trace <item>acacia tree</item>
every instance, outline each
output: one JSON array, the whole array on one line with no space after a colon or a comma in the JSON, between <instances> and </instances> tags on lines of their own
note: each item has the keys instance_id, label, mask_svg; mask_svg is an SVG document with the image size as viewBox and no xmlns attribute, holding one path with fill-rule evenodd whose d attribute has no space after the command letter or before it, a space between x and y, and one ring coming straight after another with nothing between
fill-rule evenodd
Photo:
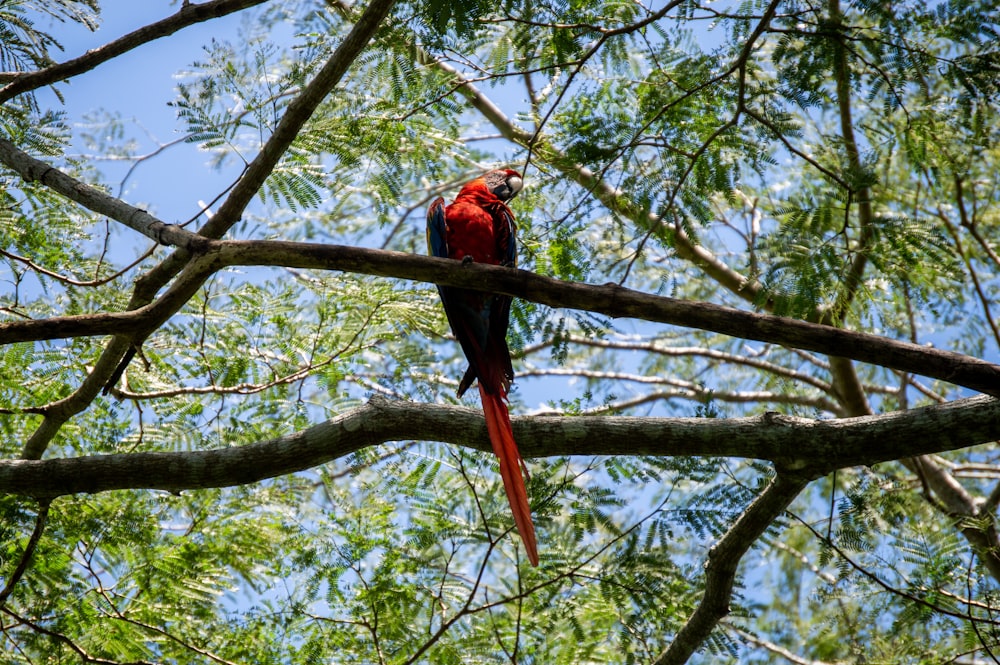
<instances>
[{"instance_id":1,"label":"acacia tree","mask_svg":"<svg viewBox=\"0 0 1000 665\"><path fill-rule=\"evenodd\" d=\"M70 31L100 24L96 1L0 2L0 158L2 253L0 411L3 430L0 631L7 662L718 662L997 662L1000 549L995 514L1000 499L998 326L998 10L989 2L811 4L780 0L720 8L712 2L433 3L231 0L185 3L175 13L60 62L54 50ZM535 570L521 556L480 415L451 397L465 366L434 297L435 282L516 295L510 344L515 350L514 432L533 472L529 487L543 561ZM423 256L423 213L430 201L496 164L522 169L528 186L516 200L522 270L465 264ZM151 146L113 108L85 108L69 83L193 31L206 35L204 51L164 93L184 138ZM129 189L132 175L193 153L229 184L203 191ZM235 12L247 15L238 34L226 40L213 25ZM126 85L108 76L109 100ZM185 218L163 218L176 199Z\"/></svg>"}]
</instances>

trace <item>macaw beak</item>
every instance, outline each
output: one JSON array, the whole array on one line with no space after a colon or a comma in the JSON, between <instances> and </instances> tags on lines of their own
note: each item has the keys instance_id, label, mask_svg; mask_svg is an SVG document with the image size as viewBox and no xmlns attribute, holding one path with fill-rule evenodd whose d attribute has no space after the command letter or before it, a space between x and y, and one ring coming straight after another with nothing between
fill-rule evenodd
<instances>
[{"instance_id":1,"label":"macaw beak","mask_svg":"<svg viewBox=\"0 0 1000 665\"><path fill-rule=\"evenodd\" d=\"M516 176L512 176L507 179L506 183L510 191L510 198L511 198L520 192L523 186L523 182L522 178Z\"/></svg>"}]
</instances>

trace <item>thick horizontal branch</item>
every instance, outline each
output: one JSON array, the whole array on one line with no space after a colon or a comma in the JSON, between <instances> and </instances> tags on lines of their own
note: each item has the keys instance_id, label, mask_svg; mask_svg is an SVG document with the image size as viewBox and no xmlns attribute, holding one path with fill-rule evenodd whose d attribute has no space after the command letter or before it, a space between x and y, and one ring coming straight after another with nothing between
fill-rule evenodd
<instances>
[{"instance_id":1,"label":"thick horizontal branch","mask_svg":"<svg viewBox=\"0 0 1000 665\"><path fill-rule=\"evenodd\" d=\"M229 14L262 3L267 0L214 0L197 4L185 2L176 14L138 29L100 47L89 51L80 57L36 71L14 73L1 79L11 81L0 90L0 104L19 94L81 74L139 46L169 35L194 24Z\"/></svg>"},{"instance_id":2,"label":"thick horizontal branch","mask_svg":"<svg viewBox=\"0 0 1000 665\"><path fill-rule=\"evenodd\" d=\"M769 460L785 472L802 478L817 477L836 469L962 448L1000 438L1000 400L983 396L879 416L821 421L771 414L748 418L730 419L535 416L512 418L514 433L524 456L589 455L723 456ZM194 452L113 454L65 459L0 461L0 493L45 497L126 489L155 489L172 491L241 485L309 469L368 447L391 441L436 440L486 451L490 449L482 412L462 407L392 401L377 397L365 405L295 434L246 446Z\"/></svg>"},{"instance_id":3,"label":"thick horizontal branch","mask_svg":"<svg viewBox=\"0 0 1000 665\"><path fill-rule=\"evenodd\" d=\"M275 241L205 241L203 245L207 250L199 262L211 271L233 266L276 266L333 270L414 280L502 293L547 305L589 311L613 317L625 317L711 331L740 338L824 353L946 381L1000 398L1000 366L970 356L868 334L778 316L745 311L708 303L687 301L644 293L612 284L598 286L562 281L525 271L487 265L465 264L450 260L391 251L345 246ZM144 308L133 312L0 323L0 344L60 337L98 335L123 331L122 326L148 325L147 318L161 313Z\"/></svg>"}]
</instances>

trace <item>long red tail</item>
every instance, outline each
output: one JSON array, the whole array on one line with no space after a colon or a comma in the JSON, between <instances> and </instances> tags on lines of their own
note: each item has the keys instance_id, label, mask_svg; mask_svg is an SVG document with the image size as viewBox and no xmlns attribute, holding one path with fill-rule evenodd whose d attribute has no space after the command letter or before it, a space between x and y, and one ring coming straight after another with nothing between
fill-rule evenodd
<instances>
[{"instance_id":1,"label":"long red tail","mask_svg":"<svg viewBox=\"0 0 1000 665\"><path fill-rule=\"evenodd\" d=\"M529 560L533 566L538 566L537 543L524 481L528 474L527 469L520 455L514 440L508 410L499 391L491 394L485 391L480 382L479 388L490 440L494 452L499 459L501 477L509 502L517 529L525 546Z\"/></svg>"}]
</instances>

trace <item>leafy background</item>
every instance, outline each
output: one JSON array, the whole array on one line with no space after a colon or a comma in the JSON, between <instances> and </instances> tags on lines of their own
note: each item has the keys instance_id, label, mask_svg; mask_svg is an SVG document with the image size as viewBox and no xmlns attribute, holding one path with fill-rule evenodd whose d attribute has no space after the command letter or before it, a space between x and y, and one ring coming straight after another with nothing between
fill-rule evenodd
<instances>
[{"instance_id":1,"label":"leafy background","mask_svg":"<svg viewBox=\"0 0 1000 665\"><path fill-rule=\"evenodd\" d=\"M397 3L370 45L300 131L228 237L334 243L423 253L423 213L429 202L494 164L523 168L528 187L512 206L518 217L522 268L568 280L619 284L649 292L826 322L997 360L997 8L990 2L826 3L642 4L585 0L575 2ZM141 490L60 497L49 507L9 495L2 498L3 613L0 629L8 662L651 662L661 656L700 602L707 552L775 475L770 465L738 458L547 457L532 461L530 490L545 563L533 571L519 554L492 457L441 443L400 441L306 472L242 487L168 494ZM292 433L364 403L372 396L449 404L464 366L430 285L319 271L255 268L220 271L147 340L118 387L63 423L46 447L46 458L239 446ZM811 484L767 530L742 562L730 613L701 645L692 662L987 662L996 651L996 581L970 532L993 534L998 474L993 444L927 459L845 470ZM333 2L270 3L145 46L71 81L10 98L0 108L0 136L71 175L194 231L209 220L301 91L351 29L361 9ZM695 330L618 320L518 301L510 335L518 375L512 411L724 418L770 411L819 419L881 413L963 396L946 383ZM139 280L171 252L35 183L0 170L0 313L6 321L124 310ZM32 71L80 51L164 16L170 8L41 0L0 3L0 70ZM0 424L5 457L16 458L39 429L41 411L76 392L108 340L87 337L7 344L0 354ZM958 514L930 478L944 474L977 510ZM456 71L507 117L489 116L458 86Z\"/></svg>"}]
</instances>

